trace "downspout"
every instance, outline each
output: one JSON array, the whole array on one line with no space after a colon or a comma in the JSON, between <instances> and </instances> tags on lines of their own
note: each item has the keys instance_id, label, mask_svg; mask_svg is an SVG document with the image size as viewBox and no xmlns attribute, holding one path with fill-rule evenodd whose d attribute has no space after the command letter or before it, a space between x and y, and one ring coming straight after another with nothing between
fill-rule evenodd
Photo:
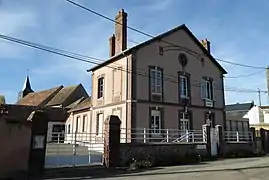
<instances>
[{"instance_id":1,"label":"downspout","mask_svg":"<svg viewBox=\"0 0 269 180\"><path fill-rule=\"evenodd\" d=\"M126 139L125 141L127 142L127 135L128 123L127 125L128 120L127 122L128 116L128 84L129 80L128 82L129 75L128 77L129 73L128 75L129 71L128 66L129 65L128 61L128 57L123 53L125 52L122 52L123 56L125 57L127 61L125 62L127 62L126 65L127 66L126 71L126 100L125 104L126 108L125 110L126 114L125 116L126 116L125 118L126 124L125 128L126 130L125 134L126 133L125 137Z\"/></svg>"}]
</instances>

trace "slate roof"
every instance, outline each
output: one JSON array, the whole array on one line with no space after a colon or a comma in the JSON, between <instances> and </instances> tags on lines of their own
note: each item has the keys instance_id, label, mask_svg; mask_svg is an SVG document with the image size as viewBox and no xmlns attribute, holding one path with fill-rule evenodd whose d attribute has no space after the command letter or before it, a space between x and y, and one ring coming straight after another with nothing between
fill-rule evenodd
<instances>
[{"instance_id":1,"label":"slate roof","mask_svg":"<svg viewBox=\"0 0 269 180\"><path fill-rule=\"evenodd\" d=\"M249 102L251 103L243 103L239 104L239 103L227 105L225 107L225 111L247 111L251 109L254 105L254 102Z\"/></svg>"},{"instance_id":2,"label":"slate roof","mask_svg":"<svg viewBox=\"0 0 269 180\"><path fill-rule=\"evenodd\" d=\"M75 101L66 107L66 108L71 109L75 108L75 107L85 99L85 97L81 97L81 98Z\"/></svg>"},{"instance_id":3,"label":"slate roof","mask_svg":"<svg viewBox=\"0 0 269 180\"><path fill-rule=\"evenodd\" d=\"M35 92L30 93L16 103L16 104L20 105L35 106L41 106L46 104L47 103L46 101L50 100L53 96L63 88L63 86L59 86L48 90L46 90Z\"/></svg>"},{"instance_id":4,"label":"slate roof","mask_svg":"<svg viewBox=\"0 0 269 180\"><path fill-rule=\"evenodd\" d=\"M239 104L239 103L234 104L226 105L225 109L226 113L226 119L229 120L233 119L242 120L243 118L254 105L254 102L249 102L251 103L243 103Z\"/></svg>"},{"instance_id":5,"label":"slate roof","mask_svg":"<svg viewBox=\"0 0 269 180\"><path fill-rule=\"evenodd\" d=\"M223 74L227 74L226 70L219 64L216 60L208 51L200 42L194 35L187 27L185 24L183 24L179 26L163 33L153 38L148 40L128 49L124 50L123 53L120 53L112 57L106 61L86 71L88 72L93 71L97 69L107 65L115 61L129 53L130 53L134 50L136 50L149 44L173 33L179 30L184 30L191 38L194 42L198 45L205 55L207 55L212 62L218 67Z\"/></svg>"},{"instance_id":6,"label":"slate roof","mask_svg":"<svg viewBox=\"0 0 269 180\"><path fill-rule=\"evenodd\" d=\"M92 105L91 97L87 97L89 98L86 98L82 101L76 106L70 110L70 112L82 110L86 109L91 107Z\"/></svg>"},{"instance_id":7,"label":"slate roof","mask_svg":"<svg viewBox=\"0 0 269 180\"><path fill-rule=\"evenodd\" d=\"M63 103L70 95L79 85L80 87L80 84L75 86L64 87L49 101L46 105L46 106L50 106L59 105Z\"/></svg>"}]
</instances>

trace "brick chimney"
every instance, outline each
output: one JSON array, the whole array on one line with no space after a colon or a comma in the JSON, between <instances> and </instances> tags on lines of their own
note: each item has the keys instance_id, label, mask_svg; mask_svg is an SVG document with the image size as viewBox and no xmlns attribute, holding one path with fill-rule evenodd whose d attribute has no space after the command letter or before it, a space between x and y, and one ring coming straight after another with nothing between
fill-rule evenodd
<instances>
[{"instance_id":1,"label":"brick chimney","mask_svg":"<svg viewBox=\"0 0 269 180\"><path fill-rule=\"evenodd\" d=\"M127 49L127 13L123 11L125 10L123 9L121 9L118 13L116 17L115 16L115 21L118 23L115 23L115 54L116 54L120 53L126 49Z\"/></svg>"},{"instance_id":2,"label":"brick chimney","mask_svg":"<svg viewBox=\"0 0 269 180\"><path fill-rule=\"evenodd\" d=\"M210 46L210 41L209 41L206 39L205 39L201 41L201 44L206 48L209 53L211 53L210 50L211 49Z\"/></svg>"},{"instance_id":3,"label":"brick chimney","mask_svg":"<svg viewBox=\"0 0 269 180\"><path fill-rule=\"evenodd\" d=\"M113 57L115 54L115 34L113 34L109 39L109 57Z\"/></svg>"}]
</instances>

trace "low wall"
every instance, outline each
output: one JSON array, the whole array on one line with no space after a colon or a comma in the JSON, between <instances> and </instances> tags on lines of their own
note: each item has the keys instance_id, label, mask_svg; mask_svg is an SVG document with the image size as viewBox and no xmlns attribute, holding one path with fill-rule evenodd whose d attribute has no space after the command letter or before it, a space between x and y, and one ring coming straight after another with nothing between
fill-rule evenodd
<instances>
[{"instance_id":1,"label":"low wall","mask_svg":"<svg viewBox=\"0 0 269 180\"><path fill-rule=\"evenodd\" d=\"M0 140L1 144L0 151L0 178L16 174L17 173L24 172L28 170L28 165L30 148L31 134L31 127L30 125L26 123L16 122L12 122L0 119Z\"/></svg>"},{"instance_id":2,"label":"low wall","mask_svg":"<svg viewBox=\"0 0 269 180\"><path fill-rule=\"evenodd\" d=\"M244 155L245 153L249 154L253 153L254 154L255 149L253 143L241 142L224 142L222 147L221 150L221 154L224 156L226 156L232 153L233 152L245 152Z\"/></svg>"},{"instance_id":3,"label":"low wall","mask_svg":"<svg viewBox=\"0 0 269 180\"><path fill-rule=\"evenodd\" d=\"M148 160L152 161L157 164L161 164L163 165L173 163L180 163L181 159L187 157L191 157L189 156L195 157L195 155L199 154L202 156L206 156L207 154L206 145L204 144L187 144L189 143L183 144L175 144L169 143L171 144L161 143L121 143L119 149L120 153L119 164L121 166L127 166L132 162L132 158L138 161L141 160Z\"/></svg>"}]
</instances>

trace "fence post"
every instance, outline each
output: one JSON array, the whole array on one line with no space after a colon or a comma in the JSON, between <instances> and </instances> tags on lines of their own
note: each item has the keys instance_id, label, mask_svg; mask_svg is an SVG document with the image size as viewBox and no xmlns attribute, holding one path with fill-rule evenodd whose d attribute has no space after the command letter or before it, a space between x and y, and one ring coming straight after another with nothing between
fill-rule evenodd
<instances>
[{"instance_id":1,"label":"fence post","mask_svg":"<svg viewBox=\"0 0 269 180\"><path fill-rule=\"evenodd\" d=\"M252 138L252 142L251 142L256 150L257 148L257 143L256 134L256 130L253 126L252 128L251 126L250 131Z\"/></svg>"},{"instance_id":2,"label":"fence post","mask_svg":"<svg viewBox=\"0 0 269 180\"><path fill-rule=\"evenodd\" d=\"M167 128L166 133L167 142L169 142L169 130Z\"/></svg>"},{"instance_id":3,"label":"fence post","mask_svg":"<svg viewBox=\"0 0 269 180\"><path fill-rule=\"evenodd\" d=\"M236 131L236 141L239 142L239 133L240 132Z\"/></svg>"},{"instance_id":4,"label":"fence post","mask_svg":"<svg viewBox=\"0 0 269 180\"><path fill-rule=\"evenodd\" d=\"M186 130L186 141L189 142L189 137L188 130Z\"/></svg>"},{"instance_id":5,"label":"fence post","mask_svg":"<svg viewBox=\"0 0 269 180\"><path fill-rule=\"evenodd\" d=\"M206 142L207 156L210 157L211 157L211 131L210 133L211 128L210 125L206 124L205 123L202 127L203 131L204 142L205 140Z\"/></svg>"},{"instance_id":6,"label":"fence post","mask_svg":"<svg viewBox=\"0 0 269 180\"><path fill-rule=\"evenodd\" d=\"M119 163L120 149L120 128L121 122L118 116L111 115L107 117L105 121L104 142L104 165L108 168L117 167Z\"/></svg>"},{"instance_id":7,"label":"fence post","mask_svg":"<svg viewBox=\"0 0 269 180\"><path fill-rule=\"evenodd\" d=\"M262 128L260 130L261 143L263 151L266 153L268 152L267 143L266 134L266 130Z\"/></svg>"},{"instance_id":8,"label":"fence post","mask_svg":"<svg viewBox=\"0 0 269 180\"><path fill-rule=\"evenodd\" d=\"M222 126L220 125L216 125L217 135L217 140L218 148L218 152L219 156L222 156L222 149L224 144L223 143L223 135Z\"/></svg>"},{"instance_id":9,"label":"fence post","mask_svg":"<svg viewBox=\"0 0 269 180\"><path fill-rule=\"evenodd\" d=\"M146 142L146 128L144 128L143 131L143 138L145 144Z\"/></svg>"}]
</instances>

